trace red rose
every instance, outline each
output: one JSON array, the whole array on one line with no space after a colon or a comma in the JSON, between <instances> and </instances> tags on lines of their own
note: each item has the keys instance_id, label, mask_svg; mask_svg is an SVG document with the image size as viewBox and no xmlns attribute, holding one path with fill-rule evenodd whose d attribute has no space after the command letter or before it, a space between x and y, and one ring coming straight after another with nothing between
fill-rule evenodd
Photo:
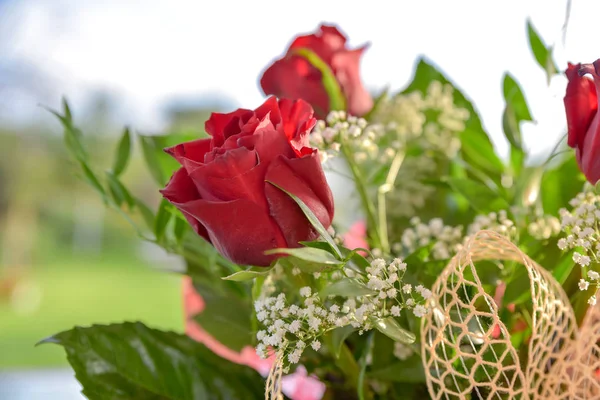
<instances>
[{"instance_id":1,"label":"red rose","mask_svg":"<svg viewBox=\"0 0 600 400\"><path fill-rule=\"evenodd\" d=\"M295 202L286 194L266 181L270 181L299 197L313 212L325 227L329 227L333 216L333 198L322 169L316 149L310 148L307 136L316 123L311 106L304 101L279 100L272 97L255 110L239 109L229 114L213 113L204 126L212 138L188 142L166 149L182 166L173 176L161 193L183 213L196 232L210 242L224 256L235 263L262 266L268 265L276 257L263 255L265 251L274 248L297 247L299 241L314 240L318 235Z\"/></svg>"},{"instance_id":2,"label":"red rose","mask_svg":"<svg viewBox=\"0 0 600 400\"><path fill-rule=\"evenodd\" d=\"M373 106L373 101L370 95L363 86L359 74L359 65L361 56L366 46L353 50L346 49L346 37L333 26L321 25L317 33L298 37L293 41L284 57L274 62L264 73L260 81L264 94L290 98L302 98L313 106L317 117L323 119L331 110L329 97L323 84L321 72L304 57L295 52L299 49L309 49L321 58L332 71L345 97L347 110L351 115L361 116L368 112Z\"/></svg>"},{"instance_id":3,"label":"red rose","mask_svg":"<svg viewBox=\"0 0 600 400\"><path fill-rule=\"evenodd\" d=\"M590 183L595 184L600 178L600 117L598 113L598 91L600 83L600 59L591 64L583 64L574 65L569 63L566 73L568 81L564 102L566 111L568 130L568 145L576 149L576 157L580 168ZM588 78L584 74L592 74L593 80Z\"/></svg>"}]
</instances>

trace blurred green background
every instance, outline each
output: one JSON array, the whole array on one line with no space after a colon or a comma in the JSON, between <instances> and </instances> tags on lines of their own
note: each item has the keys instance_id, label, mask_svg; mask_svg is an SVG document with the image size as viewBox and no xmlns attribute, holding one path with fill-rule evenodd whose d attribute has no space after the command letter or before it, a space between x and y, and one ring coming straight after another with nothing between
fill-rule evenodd
<instances>
[{"instance_id":1,"label":"blurred green background","mask_svg":"<svg viewBox=\"0 0 600 400\"><path fill-rule=\"evenodd\" d=\"M160 270L165 268L174 269L181 260L169 256L161 249L140 239L125 219L115 211L106 208L95 191L76 175L79 170L69 158L64 146L60 124L56 121L43 126L0 127L0 225L0 370L68 366L62 348L55 346L34 346L41 339L76 325L102 324L127 320L140 320L153 327L183 331L183 317L181 291L181 276ZM111 159L123 127L111 124L110 99L100 96L87 108L73 107L74 118L94 152L94 166L109 168L105 160ZM136 195L155 208L159 200L158 188L147 171L139 147L134 139L134 156L123 178L124 184ZM208 114L207 109L220 109L222 105L198 107L175 103L165 108L169 123L168 131L199 133Z\"/></svg>"}]
</instances>

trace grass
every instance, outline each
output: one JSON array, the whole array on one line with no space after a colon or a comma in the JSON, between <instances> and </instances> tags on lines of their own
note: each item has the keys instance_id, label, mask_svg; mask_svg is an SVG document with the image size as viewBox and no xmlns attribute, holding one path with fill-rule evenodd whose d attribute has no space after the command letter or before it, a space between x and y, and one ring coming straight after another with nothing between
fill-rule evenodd
<instances>
[{"instance_id":1,"label":"grass","mask_svg":"<svg viewBox=\"0 0 600 400\"><path fill-rule=\"evenodd\" d=\"M114 257L110 259L93 259L81 256L51 260L30 270L26 282L35 290L22 292L22 303L35 302L36 293L41 294L39 306L25 313L17 311L8 301L0 299L0 369L13 369L68 366L64 352L60 346L49 344L34 347L37 342L49 336L77 325L82 326L128 321L141 321L152 327L182 332L181 277L154 270L133 257Z\"/></svg>"}]
</instances>

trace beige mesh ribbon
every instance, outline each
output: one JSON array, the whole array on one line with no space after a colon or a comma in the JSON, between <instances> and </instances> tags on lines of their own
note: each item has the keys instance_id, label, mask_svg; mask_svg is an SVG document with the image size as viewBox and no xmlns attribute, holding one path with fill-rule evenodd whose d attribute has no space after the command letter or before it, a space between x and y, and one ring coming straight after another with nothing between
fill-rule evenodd
<instances>
[{"instance_id":1,"label":"beige mesh ribbon","mask_svg":"<svg viewBox=\"0 0 600 400\"><path fill-rule=\"evenodd\" d=\"M278 353L267 378L265 389L265 400L283 400L282 387L283 365L283 353Z\"/></svg>"},{"instance_id":2,"label":"beige mesh ribbon","mask_svg":"<svg viewBox=\"0 0 600 400\"><path fill-rule=\"evenodd\" d=\"M433 399L600 399L600 381L597 374L600 368L600 349L597 344L600 334L600 311L598 306L590 308L581 328L577 327L575 316L568 299L560 284L545 270L533 261L505 237L491 231L480 231L469 240L464 247L449 263L433 285L430 303L432 310L423 320L421 328L422 356L429 393ZM526 268L530 280L533 326L527 354L522 355L522 361L511 343L510 333L498 316L498 308L493 298L485 292L474 263L485 260L496 262L517 262Z\"/></svg>"}]
</instances>

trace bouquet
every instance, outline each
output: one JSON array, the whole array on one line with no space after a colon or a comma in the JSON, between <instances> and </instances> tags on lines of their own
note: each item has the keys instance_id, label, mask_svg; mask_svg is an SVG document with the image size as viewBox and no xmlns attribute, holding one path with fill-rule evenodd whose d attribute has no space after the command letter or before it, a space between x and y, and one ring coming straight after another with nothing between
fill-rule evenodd
<instances>
[{"instance_id":1,"label":"bouquet","mask_svg":"<svg viewBox=\"0 0 600 400\"><path fill-rule=\"evenodd\" d=\"M556 66L551 50L528 21L528 38L534 58L549 79L564 72L568 80L564 100L567 121L566 148L561 140L543 162L532 160L522 142L521 125L534 120L516 77L507 72L503 77L504 109L502 127L511 149L507 160L497 154L471 100L427 58L417 60L412 82L400 92L371 95L360 79L360 61L366 47L350 49L340 28L323 23L314 33L296 37L284 54L263 72L259 82L267 98L259 107L212 114L205 124L206 136L189 138L184 135L135 136L163 199L156 210L126 188L121 179L132 153L133 134L126 128L116 150L112 167L101 174L97 165L91 165L83 133L76 127L66 100L62 112L54 112L64 126L65 142L81 175L109 206L129 221L138 236L182 257L186 267L182 274L186 316L186 334L160 331L138 322L72 328L42 341L62 345L86 396L91 399L394 399L597 398L600 392L596 292L600 285L600 192L595 185L600 178L600 116L598 112L600 62ZM350 188L347 198L333 194L331 182Z\"/></svg>"}]
</instances>

